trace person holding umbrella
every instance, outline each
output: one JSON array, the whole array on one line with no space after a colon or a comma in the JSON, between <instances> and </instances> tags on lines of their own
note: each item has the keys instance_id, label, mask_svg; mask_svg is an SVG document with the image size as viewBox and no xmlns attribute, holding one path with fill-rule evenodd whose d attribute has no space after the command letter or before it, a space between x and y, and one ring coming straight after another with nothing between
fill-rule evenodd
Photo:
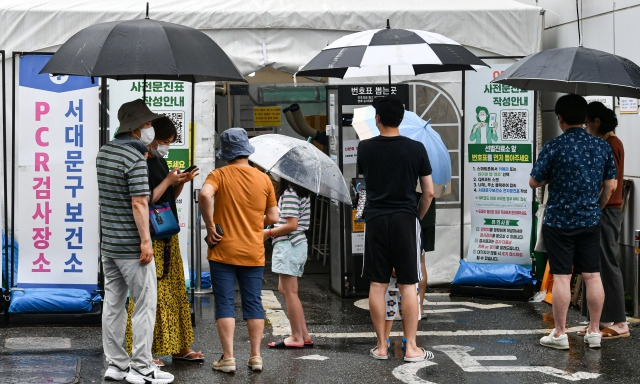
<instances>
[{"instance_id":1,"label":"person holding umbrella","mask_svg":"<svg viewBox=\"0 0 640 384\"><path fill-rule=\"evenodd\" d=\"M555 111L562 134L544 145L530 174L529 186L534 189L548 184L549 195L543 222L542 232L549 259L550 271L554 276L552 305L555 328L548 335L541 338L539 343L546 347L566 350L570 349L566 329L566 317L571 298L570 283L572 273L581 273L587 289L587 302L590 315L590 322L584 336L584 341L591 348L600 348L601 336L599 325L604 298L604 293L600 273L600 227L601 207L605 206L616 187L616 169L612 149L605 141L590 135L582 127L587 114L587 103L582 96L571 94L560 97L556 102Z\"/></svg>"},{"instance_id":2,"label":"person holding umbrella","mask_svg":"<svg viewBox=\"0 0 640 384\"><path fill-rule=\"evenodd\" d=\"M267 344L272 348L301 348L307 346L313 346L313 342L308 332L303 309L298 294L298 278L302 276L307 257L308 246L305 231L309 229L311 219L310 210L310 191L305 188L285 179L281 178L278 189L280 218L274 228L264 229L264 240L271 238L273 243L272 262L272 271L279 274L278 290L284 296L291 326L291 337Z\"/></svg>"},{"instance_id":3,"label":"person holding umbrella","mask_svg":"<svg viewBox=\"0 0 640 384\"><path fill-rule=\"evenodd\" d=\"M434 195L434 188L431 176L432 170L425 147L421 143L400 135L398 127L404 117L404 105L395 95L374 99L375 119L381 135L359 142L357 160L358 173L364 175L367 192L363 216L366 226L362 277L370 281L369 301L371 318L377 337L377 345L369 351L372 358L383 360L389 359L385 331L385 296L393 269L395 269L400 292L403 297L411 297L417 293L415 285L423 278L420 269L420 219L426 214ZM434 354L416 346L416 338L418 319L418 300L407 300L403 307L403 329L406 340L405 362L412 362L432 358ZM419 179L422 195L419 202L415 191Z\"/></svg>"},{"instance_id":4,"label":"person holding umbrella","mask_svg":"<svg viewBox=\"0 0 640 384\"><path fill-rule=\"evenodd\" d=\"M199 193L198 203L207 232L205 240L209 246L207 257L209 261L213 291L215 299L215 317L223 352L219 361L213 363L214 370L230 373L236 372L236 361L234 357L233 342L235 327L235 312L234 308L235 282L237 278L241 296L243 316L247 323L251 350L248 365L252 370L261 371L263 367L260 348L264 327L264 311L261 299L262 280L265 262L265 254L263 232L265 225L275 224L279 218L273 185L267 175L250 165L248 158L254 151L254 147L249 143L247 132L242 128L229 128L220 135L221 148L216 156L228 164L209 173Z\"/></svg>"},{"instance_id":5,"label":"person holding umbrella","mask_svg":"<svg viewBox=\"0 0 640 384\"><path fill-rule=\"evenodd\" d=\"M122 105L118 111L118 119L120 123L115 139L100 148L96 160L100 212L101 258L104 277L104 300L102 318L102 336L104 353L109 364L104 376L105 380L126 380L130 383L138 384L151 383L159 384L172 382L174 378L172 374L162 371L152 362L151 345L154 330L157 299L156 269L149 228L148 200L149 196L148 171L145 157L148 145L155 139L152 122L161 116L150 111L141 98ZM127 313L126 302L128 294L138 304L132 315L133 340L131 358L127 353L124 346Z\"/></svg>"}]
</instances>

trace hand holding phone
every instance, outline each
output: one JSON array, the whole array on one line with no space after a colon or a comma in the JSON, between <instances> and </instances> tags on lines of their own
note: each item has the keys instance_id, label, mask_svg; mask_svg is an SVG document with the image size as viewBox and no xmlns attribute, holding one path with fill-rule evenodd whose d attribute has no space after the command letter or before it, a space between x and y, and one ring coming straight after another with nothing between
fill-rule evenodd
<instances>
[{"instance_id":1,"label":"hand holding phone","mask_svg":"<svg viewBox=\"0 0 640 384\"><path fill-rule=\"evenodd\" d=\"M192 171L196 168L198 167L196 165L192 165L190 166L184 170L183 169L183 173L188 173Z\"/></svg>"},{"instance_id":2,"label":"hand holding phone","mask_svg":"<svg viewBox=\"0 0 640 384\"><path fill-rule=\"evenodd\" d=\"M215 228L218 235L223 236L224 234L224 233L220 225L219 224L215 224ZM210 249L214 248L217 244L212 244L208 242L208 236L209 235L205 236L205 241Z\"/></svg>"}]
</instances>

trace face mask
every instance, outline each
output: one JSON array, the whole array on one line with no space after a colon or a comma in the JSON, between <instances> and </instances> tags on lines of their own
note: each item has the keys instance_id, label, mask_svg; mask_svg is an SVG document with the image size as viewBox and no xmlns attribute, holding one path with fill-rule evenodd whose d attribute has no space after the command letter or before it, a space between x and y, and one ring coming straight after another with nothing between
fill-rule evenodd
<instances>
[{"instance_id":1,"label":"face mask","mask_svg":"<svg viewBox=\"0 0 640 384\"><path fill-rule=\"evenodd\" d=\"M155 156L164 158L165 157L168 155L170 147L169 145L160 145L160 144L156 147L158 148L154 151L157 152L154 154Z\"/></svg>"},{"instance_id":2,"label":"face mask","mask_svg":"<svg viewBox=\"0 0 640 384\"><path fill-rule=\"evenodd\" d=\"M144 145L148 145L152 143L155 137L155 132L153 128L144 128L146 129L141 129L141 132L140 139Z\"/></svg>"}]
</instances>

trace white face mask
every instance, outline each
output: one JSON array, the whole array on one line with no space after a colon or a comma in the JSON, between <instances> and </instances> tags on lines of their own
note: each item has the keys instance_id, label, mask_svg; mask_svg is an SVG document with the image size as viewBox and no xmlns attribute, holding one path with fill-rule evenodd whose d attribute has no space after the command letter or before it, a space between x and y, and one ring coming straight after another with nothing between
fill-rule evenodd
<instances>
[{"instance_id":1,"label":"white face mask","mask_svg":"<svg viewBox=\"0 0 640 384\"><path fill-rule=\"evenodd\" d=\"M148 128L141 129L140 139L144 145L148 145L152 143L155 138L155 133L154 129L152 127Z\"/></svg>"},{"instance_id":2,"label":"white face mask","mask_svg":"<svg viewBox=\"0 0 640 384\"><path fill-rule=\"evenodd\" d=\"M157 155L158 156L163 158L167 156L169 152L170 146L168 145L162 145L158 144L156 151Z\"/></svg>"}]
</instances>

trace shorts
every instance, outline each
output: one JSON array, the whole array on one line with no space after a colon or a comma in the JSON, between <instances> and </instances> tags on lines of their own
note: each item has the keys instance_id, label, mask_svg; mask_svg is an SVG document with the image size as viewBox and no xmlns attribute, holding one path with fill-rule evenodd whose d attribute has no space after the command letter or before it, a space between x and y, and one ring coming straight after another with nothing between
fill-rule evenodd
<instances>
[{"instance_id":1,"label":"shorts","mask_svg":"<svg viewBox=\"0 0 640 384\"><path fill-rule=\"evenodd\" d=\"M421 221L421 236L422 248L424 252L431 252L435 250L435 232L436 210L436 203L434 198L427 212Z\"/></svg>"},{"instance_id":2,"label":"shorts","mask_svg":"<svg viewBox=\"0 0 640 384\"><path fill-rule=\"evenodd\" d=\"M399 284L413 284L419 282L422 278L420 267L420 257L421 253L420 244L420 222L414 214L403 212L377 216L365 224L365 238L362 277L372 282L388 283L394 267Z\"/></svg>"},{"instance_id":3,"label":"shorts","mask_svg":"<svg viewBox=\"0 0 640 384\"><path fill-rule=\"evenodd\" d=\"M422 250L425 252L431 252L435 250L435 225L428 225L421 228L421 236Z\"/></svg>"},{"instance_id":4,"label":"shorts","mask_svg":"<svg viewBox=\"0 0 640 384\"><path fill-rule=\"evenodd\" d=\"M568 229L554 228L543 224L542 231L550 266L550 274L558 274L569 275L573 273L596 273L600 272L600 225L588 228Z\"/></svg>"},{"instance_id":5,"label":"shorts","mask_svg":"<svg viewBox=\"0 0 640 384\"><path fill-rule=\"evenodd\" d=\"M397 279L391 276L388 290L386 292L385 297L386 305L385 320L402 320L402 297L399 290L397 286ZM419 303L419 291L418 284L416 284L416 296L418 303L418 309L420 308ZM419 309L418 312L418 320L421 320L421 315Z\"/></svg>"},{"instance_id":6,"label":"shorts","mask_svg":"<svg viewBox=\"0 0 640 384\"><path fill-rule=\"evenodd\" d=\"M220 318L235 318L234 300L235 296L235 281L238 280L238 285L241 297L241 301L243 314L243 319L264 319L264 311L261 298L262 285L262 281L264 270L263 266L254 267L225 264L209 260L211 279L215 302L215 316L216 320Z\"/></svg>"},{"instance_id":7,"label":"shorts","mask_svg":"<svg viewBox=\"0 0 640 384\"><path fill-rule=\"evenodd\" d=\"M294 245L288 240L277 241L273 246L272 257L272 272L282 274L299 277L303 276L304 266L307 260L308 243L305 241L297 245Z\"/></svg>"}]
</instances>

